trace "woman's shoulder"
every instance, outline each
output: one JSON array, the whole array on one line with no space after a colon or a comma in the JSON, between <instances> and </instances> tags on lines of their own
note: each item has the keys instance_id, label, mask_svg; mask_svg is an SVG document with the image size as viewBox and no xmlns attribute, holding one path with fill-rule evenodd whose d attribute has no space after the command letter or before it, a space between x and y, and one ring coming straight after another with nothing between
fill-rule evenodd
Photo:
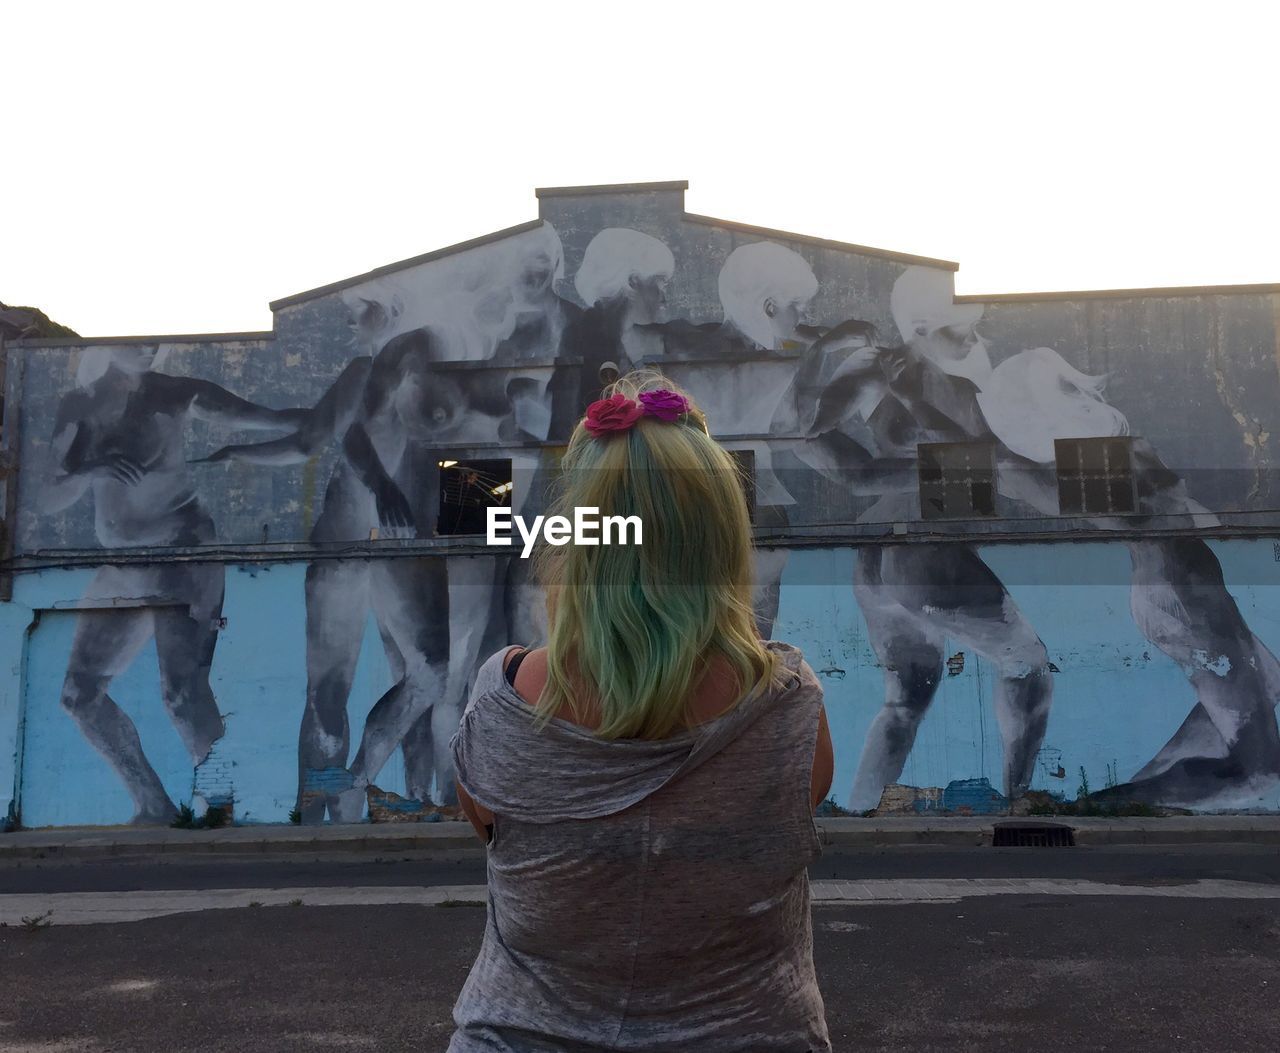
<instances>
[{"instance_id":1,"label":"woman's shoulder","mask_svg":"<svg viewBox=\"0 0 1280 1053\"><path fill-rule=\"evenodd\" d=\"M765 647L778 661L781 686L785 690L798 690L804 693L815 693L820 699L823 690L821 681L805 658L802 649L788 642L772 640L765 642Z\"/></svg>"},{"instance_id":2,"label":"woman's shoulder","mask_svg":"<svg viewBox=\"0 0 1280 1053\"><path fill-rule=\"evenodd\" d=\"M505 670L516 654L523 649L517 645L508 645L490 655L478 668L473 682L467 709L471 710L481 698L499 691L506 683Z\"/></svg>"},{"instance_id":3,"label":"woman's shoulder","mask_svg":"<svg viewBox=\"0 0 1280 1053\"><path fill-rule=\"evenodd\" d=\"M519 645L507 645L494 653L480 665L471 691L472 704L482 696L505 687L513 691L526 701L530 697L526 686L534 679L545 676L545 647L530 648Z\"/></svg>"}]
</instances>

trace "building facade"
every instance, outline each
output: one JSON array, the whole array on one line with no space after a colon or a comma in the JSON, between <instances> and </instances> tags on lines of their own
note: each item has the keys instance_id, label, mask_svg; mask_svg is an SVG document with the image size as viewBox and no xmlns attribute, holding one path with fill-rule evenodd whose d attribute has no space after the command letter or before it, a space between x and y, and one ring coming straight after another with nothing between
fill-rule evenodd
<instances>
[{"instance_id":1,"label":"building facade","mask_svg":"<svg viewBox=\"0 0 1280 1053\"><path fill-rule=\"evenodd\" d=\"M545 512L559 454L583 409L614 371L651 364L688 389L741 466L757 535L757 613L763 631L799 645L823 680L836 752L835 801L848 809L995 811L1030 792L1201 810L1280 810L1280 481L1280 285L956 298L951 263L699 217L684 211L682 183L540 190L538 220L274 303L270 333L12 341L6 345L4 557L0 625L0 815L28 827L170 821L178 804L228 806L240 822L359 822L373 787L420 801L452 801L449 745L477 662L508 642L535 643L543 630L541 595L525 561L482 537L487 507L505 504L524 517Z\"/></svg>"}]
</instances>

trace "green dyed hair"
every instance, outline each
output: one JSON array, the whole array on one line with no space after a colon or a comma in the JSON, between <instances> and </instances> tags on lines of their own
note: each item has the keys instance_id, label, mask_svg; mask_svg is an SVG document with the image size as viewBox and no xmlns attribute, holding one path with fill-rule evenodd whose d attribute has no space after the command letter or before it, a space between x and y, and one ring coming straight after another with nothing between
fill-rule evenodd
<instances>
[{"instance_id":1,"label":"green dyed hair","mask_svg":"<svg viewBox=\"0 0 1280 1053\"><path fill-rule=\"evenodd\" d=\"M752 536L742 477L736 461L710 436L704 415L689 399L690 411L671 423L645 416L627 431L594 438L579 422L561 463L560 491L553 512L572 519L575 507L597 507L600 516L639 516L643 530L642 544L542 546L539 555L540 576L548 591L548 675L535 709L543 726L564 704L579 717L590 700L600 707L600 738L661 739L689 725L688 704L711 659L722 657L740 685L739 700L777 680L780 666L758 635L752 604ZM645 370L624 375L605 391L635 399L641 391L680 389L657 371Z\"/></svg>"}]
</instances>

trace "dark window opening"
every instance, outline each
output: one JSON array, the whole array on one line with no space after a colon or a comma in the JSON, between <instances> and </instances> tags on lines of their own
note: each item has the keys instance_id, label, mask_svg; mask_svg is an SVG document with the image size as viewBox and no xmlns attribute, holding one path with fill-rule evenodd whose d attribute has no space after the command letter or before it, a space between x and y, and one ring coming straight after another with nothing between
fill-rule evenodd
<instances>
[{"instance_id":1,"label":"dark window opening","mask_svg":"<svg viewBox=\"0 0 1280 1053\"><path fill-rule=\"evenodd\" d=\"M754 523L756 518L755 495L756 491L755 476L755 464L754 451L750 449L728 450L737 467L739 480L747 508L749 520Z\"/></svg>"},{"instance_id":2,"label":"dark window opening","mask_svg":"<svg viewBox=\"0 0 1280 1053\"><path fill-rule=\"evenodd\" d=\"M990 517L995 516L993 448L991 444L978 442L928 443L917 446L919 491L922 519Z\"/></svg>"},{"instance_id":3,"label":"dark window opening","mask_svg":"<svg viewBox=\"0 0 1280 1053\"><path fill-rule=\"evenodd\" d=\"M1107 438L1060 439L1055 441L1055 449L1060 512L1064 514L1104 514L1133 512L1136 508L1134 479L1129 438Z\"/></svg>"},{"instance_id":4,"label":"dark window opening","mask_svg":"<svg viewBox=\"0 0 1280 1053\"><path fill-rule=\"evenodd\" d=\"M487 508L497 506L512 506L513 480L511 459L459 460L443 459L438 462L440 477L440 499L436 533L442 535L484 534L487 530Z\"/></svg>"}]
</instances>

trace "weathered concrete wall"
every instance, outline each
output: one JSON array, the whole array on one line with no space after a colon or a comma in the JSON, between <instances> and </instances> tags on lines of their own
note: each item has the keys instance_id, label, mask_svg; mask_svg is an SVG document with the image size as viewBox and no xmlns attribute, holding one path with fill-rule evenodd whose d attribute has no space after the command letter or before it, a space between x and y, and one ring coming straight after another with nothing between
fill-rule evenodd
<instances>
[{"instance_id":1,"label":"weathered concrete wall","mask_svg":"<svg viewBox=\"0 0 1280 1053\"><path fill-rule=\"evenodd\" d=\"M448 740L476 662L507 640L537 640L540 600L518 561L478 552L475 539L439 536L440 461L510 458L515 509L537 509L557 451L599 386L602 364L656 364L696 396L723 442L755 455L761 625L803 647L826 680L837 749L836 799L858 810L875 806L887 784L921 787L890 796L924 808L933 787L986 778L946 797L968 803L1040 789L1076 794L1081 770L1101 798L1201 808L1278 807L1280 666L1274 656L1277 490L1273 467L1280 438L1279 288L954 301L950 264L687 216L679 184L541 194L540 221L276 303L273 333L117 341L38 341L9 348L7 444L18 460L12 603L0 605L0 810L16 794L26 824L165 820L176 802L231 802L242 820L351 821L363 813L366 785L449 800ZM1132 439L1138 505L1128 516L1061 515L1053 475L1055 438ZM919 442L978 442L995 451L995 515L923 520L916 453Z\"/></svg>"}]
</instances>

